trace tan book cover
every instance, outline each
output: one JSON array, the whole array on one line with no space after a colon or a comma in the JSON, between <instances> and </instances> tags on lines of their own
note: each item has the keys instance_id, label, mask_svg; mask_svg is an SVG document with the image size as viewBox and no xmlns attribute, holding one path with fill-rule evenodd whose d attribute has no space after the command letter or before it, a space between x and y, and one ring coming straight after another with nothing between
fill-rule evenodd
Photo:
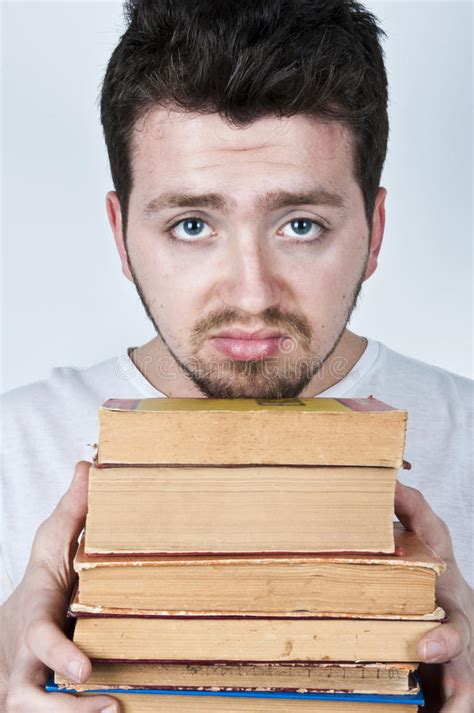
<instances>
[{"instance_id":1,"label":"tan book cover","mask_svg":"<svg viewBox=\"0 0 474 713\"><path fill-rule=\"evenodd\" d=\"M74 562L74 567L79 577L78 595L71 605L72 612L118 613L124 608L130 613L146 613L156 615L220 616L224 615L271 616L348 616L368 618L416 618L438 616L435 601L436 576L444 570L444 562L412 532L407 531L398 523L393 526L396 555L334 554L278 556L274 555L229 557L210 555L179 555L157 556L110 555L88 556L84 550L84 538L80 543Z\"/></svg>"},{"instance_id":2,"label":"tan book cover","mask_svg":"<svg viewBox=\"0 0 474 713\"><path fill-rule=\"evenodd\" d=\"M373 398L362 399L300 398L278 400L183 398L155 398L151 399L109 399L99 410L100 431L98 453L98 464L195 464L199 465L256 464L339 465L380 466L398 468L402 466L407 416L406 411L395 409Z\"/></svg>"}]
</instances>

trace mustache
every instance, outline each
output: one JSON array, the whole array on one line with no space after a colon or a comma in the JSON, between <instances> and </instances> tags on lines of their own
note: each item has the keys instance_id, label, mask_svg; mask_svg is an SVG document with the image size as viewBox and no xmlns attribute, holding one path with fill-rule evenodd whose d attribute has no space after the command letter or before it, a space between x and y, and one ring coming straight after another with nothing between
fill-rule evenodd
<instances>
[{"instance_id":1,"label":"mustache","mask_svg":"<svg viewBox=\"0 0 474 713\"><path fill-rule=\"evenodd\" d=\"M256 328L269 327L301 338L308 346L313 336L311 327L304 315L286 312L277 307L268 307L258 319L253 316L240 312L232 308L228 308L210 313L199 320L193 328L190 338L193 349L197 349L209 333L218 329L228 327L253 325L257 320Z\"/></svg>"}]
</instances>

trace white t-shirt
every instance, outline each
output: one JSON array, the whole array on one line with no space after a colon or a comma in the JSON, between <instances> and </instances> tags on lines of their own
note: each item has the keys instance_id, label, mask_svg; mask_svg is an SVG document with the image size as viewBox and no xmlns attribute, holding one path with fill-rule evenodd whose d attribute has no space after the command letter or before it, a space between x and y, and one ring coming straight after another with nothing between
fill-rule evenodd
<instances>
[{"instance_id":1,"label":"white t-shirt","mask_svg":"<svg viewBox=\"0 0 474 713\"><path fill-rule=\"evenodd\" d=\"M3 467L3 490L0 573L4 588L0 595L1 602L20 581L27 563L34 534L38 526L51 512L72 478L75 463L81 459L91 460L98 435L98 407L109 398L140 398L165 396L151 385L130 360L127 350L124 354L83 369L72 367L54 368L47 379L11 391L3 396L3 429L5 456ZM369 340L365 351L350 373L319 396L344 397L365 397L372 395L392 406L407 409L409 416L405 457L412 465L412 469L400 471L400 480L421 490L433 508L449 525L460 569L468 581L474 585L473 558L473 452L472 429L474 382L397 353L378 342Z\"/></svg>"}]
</instances>

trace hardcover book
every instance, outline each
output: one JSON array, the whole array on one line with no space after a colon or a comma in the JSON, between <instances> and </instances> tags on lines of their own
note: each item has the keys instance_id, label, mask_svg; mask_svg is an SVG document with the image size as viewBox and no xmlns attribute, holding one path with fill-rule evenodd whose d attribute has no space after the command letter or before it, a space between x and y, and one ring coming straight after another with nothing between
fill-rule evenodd
<instances>
[{"instance_id":1,"label":"hardcover book","mask_svg":"<svg viewBox=\"0 0 474 713\"><path fill-rule=\"evenodd\" d=\"M288 617L315 616L377 618L438 618L435 597L436 578L445 568L444 563L413 533L396 524L393 528L396 555L332 554L292 556L261 555L236 557L203 555L154 556L150 555L85 555L83 538L74 561L74 568L78 575L78 594L71 603L72 612L99 613L129 613L158 615Z\"/></svg>"},{"instance_id":2,"label":"hardcover book","mask_svg":"<svg viewBox=\"0 0 474 713\"><path fill-rule=\"evenodd\" d=\"M382 654L384 662L418 662L417 645L420 638L439 624L437 620L323 619L310 618L304 619L278 619L178 617L121 616L103 615L78 615L73 636L75 643L89 658L111 661L186 662L310 662L324 661L379 662Z\"/></svg>"},{"instance_id":3,"label":"hardcover book","mask_svg":"<svg viewBox=\"0 0 474 713\"><path fill-rule=\"evenodd\" d=\"M340 551L393 553L393 507L397 469L386 467L319 466L154 466L130 467L91 467L89 475L89 496L85 548L86 554L127 553L219 553L236 554L259 553L306 553Z\"/></svg>"},{"instance_id":4,"label":"hardcover book","mask_svg":"<svg viewBox=\"0 0 474 713\"><path fill-rule=\"evenodd\" d=\"M148 464L223 465L234 464L379 466L397 468L402 466L407 416L406 411L393 408L375 399L296 398L279 400L184 398L154 398L141 400L110 399L99 409L100 431L97 464Z\"/></svg>"},{"instance_id":5,"label":"hardcover book","mask_svg":"<svg viewBox=\"0 0 474 713\"><path fill-rule=\"evenodd\" d=\"M238 713L242 710L246 713L413 713L413 706L423 705L423 697L421 693L410 695L384 695L323 693L254 692L232 691L189 691L154 689L137 689L129 689L126 693L118 689L91 689L87 693L107 693L120 701L122 713L185 713L189 712L202 713ZM51 681L46 687L47 692L65 691ZM77 693L77 689L68 689L72 693ZM78 695L88 695L83 692Z\"/></svg>"},{"instance_id":6,"label":"hardcover book","mask_svg":"<svg viewBox=\"0 0 474 713\"><path fill-rule=\"evenodd\" d=\"M84 691L91 689L115 688L127 689L131 686L141 688L153 687L186 690L242 690L310 692L332 691L356 693L397 694L414 694L419 692L419 683L415 674L416 664L386 664L380 663L362 664L340 663L269 663L203 664L133 663L94 661L91 675L86 684L78 685L56 672L54 679L59 686Z\"/></svg>"}]
</instances>

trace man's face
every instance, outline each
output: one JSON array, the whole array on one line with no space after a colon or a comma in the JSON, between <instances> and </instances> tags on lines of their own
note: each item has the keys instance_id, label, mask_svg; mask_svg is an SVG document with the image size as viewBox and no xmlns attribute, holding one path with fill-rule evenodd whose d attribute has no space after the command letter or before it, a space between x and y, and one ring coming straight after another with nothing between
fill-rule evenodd
<instances>
[{"instance_id":1,"label":"man's face","mask_svg":"<svg viewBox=\"0 0 474 713\"><path fill-rule=\"evenodd\" d=\"M200 115L156 109L135 128L133 147L133 186L130 196L126 242L130 274L124 256L124 272L134 281L150 318L177 365L207 397L285 398L303 394L341 338L363 280L374 270L367 266L369 238L362 193L353 176L353 154L350 134L338 122L325 123L298 115L290 118L265 117L244 128L231 127L216 114ZM263 333L250 338L257 330Z\"/></svg>"}]
</instances>

